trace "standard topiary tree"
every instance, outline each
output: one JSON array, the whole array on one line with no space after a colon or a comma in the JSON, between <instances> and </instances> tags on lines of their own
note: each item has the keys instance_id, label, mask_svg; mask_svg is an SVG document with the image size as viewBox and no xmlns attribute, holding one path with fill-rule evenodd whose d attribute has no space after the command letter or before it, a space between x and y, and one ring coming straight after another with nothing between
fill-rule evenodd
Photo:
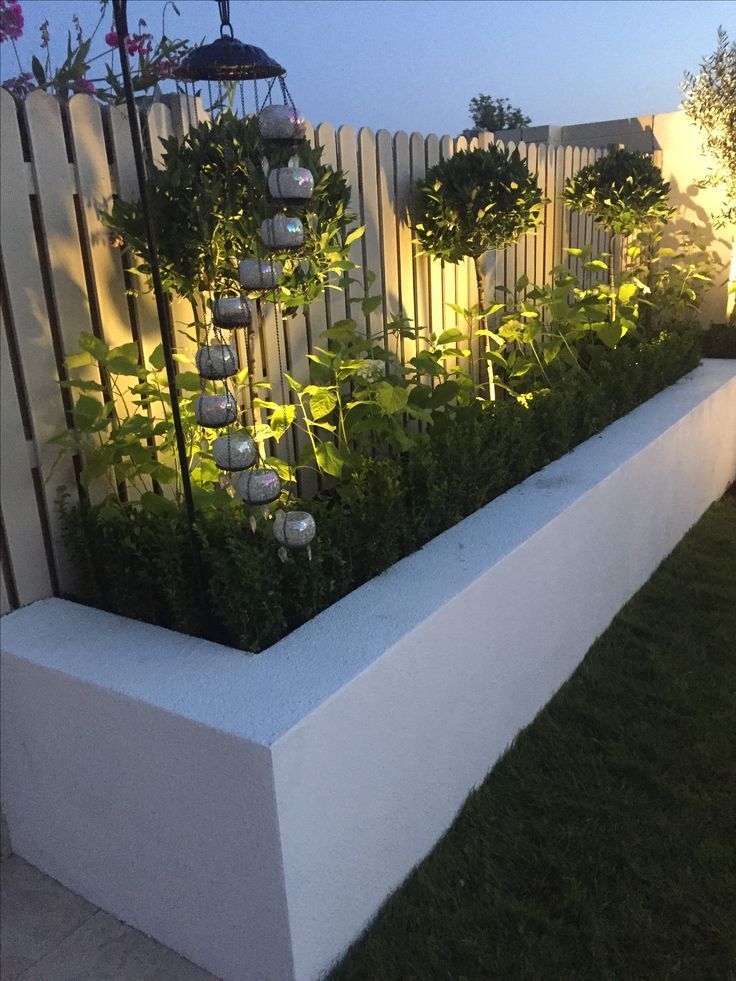
<instances>
[{"instance_id":1,"label":"standard topiary tree","mask_svg":"<svg viewBox=\"0 0 736 981\"><path fill-rule=\"evenodd\" d=\"M424 253L454 264L465 258L472 258L474 262L478 294L477 318L484 327L485 298L482 259L488 250L507 248L537 225L540 219L543 198L535 177L517 151L491 146L487 149L462 151L430 168L424 179L415 185L414 204L414 227L418 242Z\"/></svg>"},{"instance_id":2,"label":"standard topiary tree","mask_svg":"<svg viewBox=\"0 0 736 981\"><path fill-rule=\"evenodd\" d=\"M674 211L669 204L669 183L663 180L661 171L648 155L619 147L581 170L566 182L562 199L570 209L588 214L607 231L610 239L609 276L611 291L611 318L616 320L616 302L614 256L614 235L619 234L625 236L651 229L660 223L666 223Z\"/></svg>"}]
</instances>

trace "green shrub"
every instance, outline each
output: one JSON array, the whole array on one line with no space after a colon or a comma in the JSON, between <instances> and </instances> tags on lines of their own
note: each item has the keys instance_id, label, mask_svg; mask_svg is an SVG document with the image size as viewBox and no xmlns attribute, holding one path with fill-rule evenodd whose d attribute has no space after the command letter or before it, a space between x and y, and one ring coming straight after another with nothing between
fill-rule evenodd
<instances>
[{"instance_id":1,"label":"green shrub","mask_svg":"<svg viewBox=\"0 0 736 981\"><path fill-rule=\"evenodd\" d=\"M703 333L701 340L702 353L704 357L713 358L736 358L736 325L726 324L714 324Z\"/></svg>"},{"instance_id":2,"label":"green shrub","mask_svg":"<svg viewBox=\"0 0 736 981\"><path fill-rule=\"evenodd\" d=\"M582 169L566 183L562 198L570 209L590 214L595 221L611 233L627 235L668 220L672 213L669 203L670 184L664 181L660 170L653 162L650 156L619 147Z\"/></svg>"},{"instance_id":3,"label":"green shrub","mask_svg":"<svg viewBox=\"0 0 736 981\"><path fill-rule=\"evenodd\" d=\"M478 402L459 407L453 416L438 414L426 438L410 450L389 459L365 461L342 490L325 493L308 504L319 528L310 563L305 554L294 554L284 563L278 558L268 524L260 523L253 533L244 507L234 500L226 507L200 509L197 522L198 562L182 508L167 509L158 515L111 499L98 508L61 502L64 537L78 574L77 599L104 609L255 651L264 649L324 608L624 414L698 365L700 336L696 327L684 326L663 333L648 344L622 343L612 351L603 350L587 372L570 372L557 390L534 397L527 407L510 399L482 408Z\"/></svg>"}]
</instances>

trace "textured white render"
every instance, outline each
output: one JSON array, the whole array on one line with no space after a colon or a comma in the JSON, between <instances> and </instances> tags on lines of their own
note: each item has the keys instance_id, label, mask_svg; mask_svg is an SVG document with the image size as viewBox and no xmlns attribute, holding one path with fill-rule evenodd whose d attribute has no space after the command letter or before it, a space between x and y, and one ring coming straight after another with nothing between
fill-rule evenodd
<instances>
[{"instance_id":1,"label":"textured white render","mask_svg":"<svg viewBox=\"0 0 736 981\"><path fill-rule=\"evenodd\" d=\"M576 667L595 638L736 474L736 361L708 361L683 380L363 586L258 657L60 600L39 601L2 619L3 796L13 847L23 857L87 898L229 981L312 981L328 968L449 825L465 796Z\"/></svg>"}]
</instances>

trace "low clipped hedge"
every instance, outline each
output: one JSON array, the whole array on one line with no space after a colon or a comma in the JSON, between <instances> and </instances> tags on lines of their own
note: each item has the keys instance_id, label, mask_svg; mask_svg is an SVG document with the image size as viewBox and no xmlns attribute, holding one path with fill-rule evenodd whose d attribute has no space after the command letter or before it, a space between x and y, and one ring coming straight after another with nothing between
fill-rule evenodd
<instances>
[{"instance_id":1,"label":"low clipped hedge","mask_svg":"<svg viewBox=\"0 0 736 981\"><path fill-rule=\"evenodd\" d=\"M736 358L736 324L713 324L703 334L701 343L703 356L710 358L724 358L729 359Z\"/></svg>"},{"instance_id":2,"label":"low clipped hedge","mask_svg":"<svg viewBox=\"0 0 736 981\"><path fill-rule=\"evenodd\" d=\"M310 563L305 554L295 554L283 563L278 557L269 523L261 522L252 533L248 515L239 501L224 509L204 509L198 514L195 545L182 509L158 516L130 505L83 506L62 501L61 510L65 541L77 571L78 584L74 599L106 610L253 651L261 651L335 601L622 416L697 366L700 356L698 329L683 326L671 329L651 343L621 346L600 356L587 373L571 371L561 388L537 397L526 408L508 399L483 410L479 405L462 408L434 423L424 446L395 458L369 461L342 488L308 502L319 528Z\"/></svg>"}]
</instances>

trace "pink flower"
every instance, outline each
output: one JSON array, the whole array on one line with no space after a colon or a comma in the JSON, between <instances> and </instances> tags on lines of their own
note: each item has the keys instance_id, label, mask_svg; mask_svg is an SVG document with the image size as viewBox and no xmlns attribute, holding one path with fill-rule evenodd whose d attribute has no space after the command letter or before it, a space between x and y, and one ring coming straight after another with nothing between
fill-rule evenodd
<instances>
[{"instance_id":1,"label":"pink flower","mask_svg":"<svg viewBox=\"0 0 736 981\"><path fill-rule=\"evenodd\" d=\"M0 43L9 40L14 41L19 39L23 34L24 19L21 6L17 0L0 0Z\"/></svg>"},{"instance_id":2,"label":"pink flower","mask_svg":"<svg viewBox=\"0 0 736 981\"><path fill-rule=\"evenodd\" d=\"M32 73L24 73L16 77L10 78L2 82L2 87L21 100L37 87L32 81L33 77Z\"/></svg>"},{"instance_id":3,"label":"pink flower","mask_svg":"<svg viewBox=\"0 0 736 981\"><path fill-rule=\"evenodd\" d=\"M78 77L72 80L72 87L75 92L91 94L95 92L95 85L93 82L82 77Z\"/></svg>"},{"instance_id":4,"label":"pink flower","mask_svg":"<svg viewBox=\"0 0 736 981\"><path fill-rule=\"evenodd\" d=\"M126 43L129 55L132 56L138 53L142 55L148 54L152 51L151 34L143 33L145 34L135 34L126 39Z\"/></svg>"},{"instance_id":5,"label":"pink flower","mask_svg":"<svg viewBox=\"0 0 736 981\"><path fill-rule=\"evenodd\" d=\"M118 43L118 36L116 32L111 30L104 37L105 42L108 46L113 47L117 47Z\"/></svg>"}]
</instances>

